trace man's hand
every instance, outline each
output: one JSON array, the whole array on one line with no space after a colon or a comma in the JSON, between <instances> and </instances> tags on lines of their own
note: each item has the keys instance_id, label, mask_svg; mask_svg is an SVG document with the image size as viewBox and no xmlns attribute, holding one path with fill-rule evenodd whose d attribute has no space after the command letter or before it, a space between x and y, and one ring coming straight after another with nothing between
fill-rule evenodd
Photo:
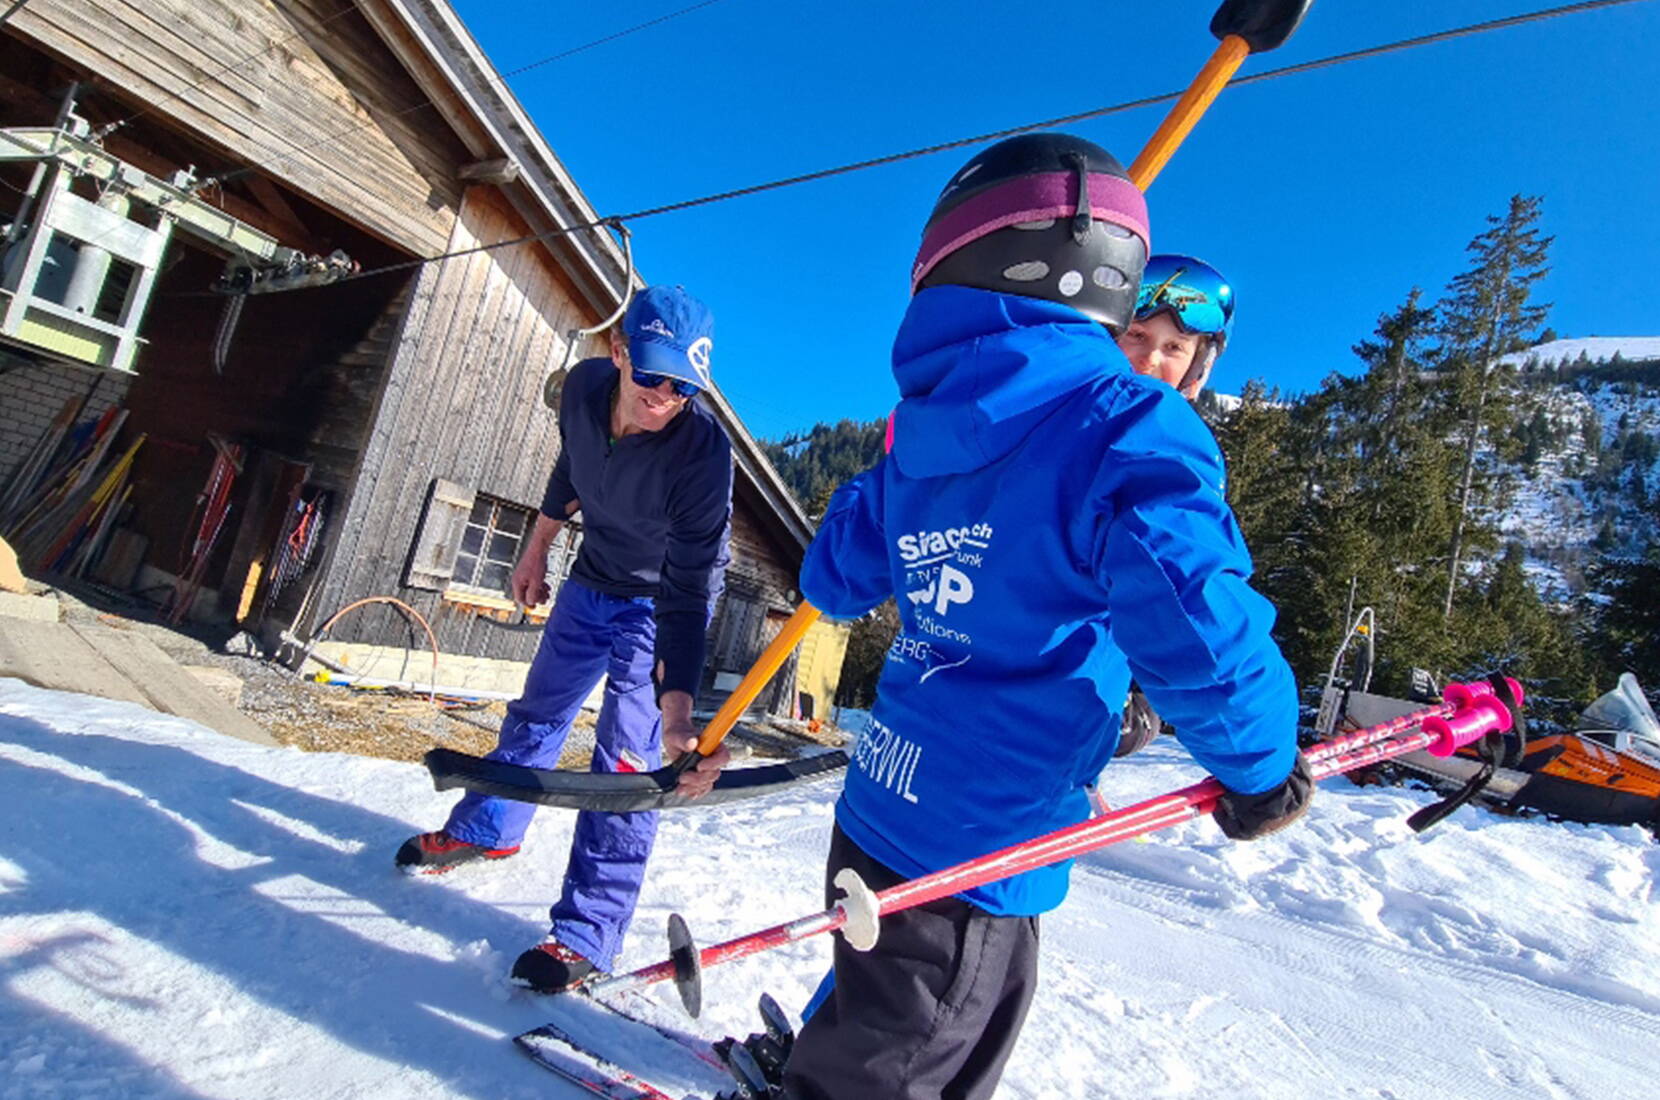
<instances>
[{"instance_id":1,"label":"man's hand","mask_svg":"<svg viewBox=\"0 0 1660 1100\"><path fill-rule=\"evenodd\" d=\"M692 696L684 691L670 691L664 693L660 701L662 716L662 740L665 760L671 764L689 752L695 753L698 743L698 732L691 718ZM684 797L696 799L709 793L722 770L731 760L730 750L723 743L709 756L700 760L680 775L677 790Z\"/></svg>"},{"instance_id":2,"label":"man's hand","mask_svg":"<svg viewBox=\"0 0 1660 1100\"><path fill-rule=\"evenodd\" d=\"M547 567L547 546L529 545L521 557L510 578L510 594L514 601L525 608L539 607L550 598L551 591L546 579Z\"/></svg>"},{"instance_id":3,"label":"man's hand","mask_svg":"<svg viewBox=\"0 0 1660 1100\"><path fill-rule=\"evenodd\" d=\"M525 540L523 552L509 580L509 596L523 608L538 607L546 603L552 594L546 578L548 551L564 524L564 520L555 520L538 511L532 530ZM574 511L579 502L573 501L566 514Z\"/></svg>"},{"instance_id":4,"label":"man's hand","mask_svg":"<svg viewBox=\"0 0 1660 1100\"><path fill-rule=\"evenodd\" d=\"M1258 794L1246 795L1228 791L1218 801L1212 815L1226 835L1232 840L1253 840L1278 831L1295 821L1305 813L1313 796L1315 784L1308 762L1302 753L1298 752L1291 774L1280 785Z\"/></svg>"}]
</instances>

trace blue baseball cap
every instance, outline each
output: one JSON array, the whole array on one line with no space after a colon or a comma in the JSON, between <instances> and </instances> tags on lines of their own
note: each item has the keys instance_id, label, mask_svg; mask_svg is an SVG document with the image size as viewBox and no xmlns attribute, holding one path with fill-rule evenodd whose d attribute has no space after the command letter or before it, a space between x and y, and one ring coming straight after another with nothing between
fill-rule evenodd
<instances>
[{"instance_id":1,"label":"blue baseball cap","mask_svg":"<svg viewBox=\"0 0 1660 1100\"><path fill-rule=\"evenodd\" d=\"M711 366L713 319L708 307L679 286L649 286L637 293L630 303L622 324L633 366L640 371L668 376L708 390L711 386Z\"/></svg>"}]
</instances>

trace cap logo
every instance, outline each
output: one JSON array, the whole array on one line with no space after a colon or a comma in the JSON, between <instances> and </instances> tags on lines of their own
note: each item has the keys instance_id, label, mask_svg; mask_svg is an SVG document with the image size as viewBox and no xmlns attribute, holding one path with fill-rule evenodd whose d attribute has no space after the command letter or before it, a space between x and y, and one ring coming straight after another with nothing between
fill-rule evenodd
<instances>
[{"instance_id":1,"label":"cap logo","mask_svg":"<svg viewBox=\"0 0 1660 1100\"><path fill-rule=\"evenodd\" d=\"M674 332L668 328L660 318L653 317L649 322L641 326L640 333L648 332L657 334L672 340L675 336Z\"/></svg>"},{"instance_id":2,"label":"cap logo","mask_svg":"<svg viewBox=\"0 0 1660 1100\"><path fill-rule=\"evenodd\" d=\"M712 350L712 338L702 337L695 341L686 349L686 358L706 389L710 387L710 362Z\"/></svg>"}]
</instances>

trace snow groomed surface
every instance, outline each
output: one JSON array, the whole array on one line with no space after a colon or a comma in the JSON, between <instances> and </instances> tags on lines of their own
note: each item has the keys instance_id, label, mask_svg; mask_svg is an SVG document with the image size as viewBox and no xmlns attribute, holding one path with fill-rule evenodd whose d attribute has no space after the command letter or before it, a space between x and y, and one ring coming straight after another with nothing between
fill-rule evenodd
<instances>
[{"instance_id":1,"label":"snow groomed surface","mask_svg":"<svg viewBox=\"0 0 1660 1100\"><path fill-rule=\"evenodd\" d=\"M586 1097L513 1051L511 1037L548 1021L553 1000L511 989L504 977L514 955L545 932L546 907L557 894L574 814L541 810L520 858L435 878L404 878L390 867L399 841L440 821L453 796L436 794L419 766L243 744L141 708L0 682L0 802L10 810L0 841L0 1092L4 1097ZM1305 824L1252 845L1231 845L1204 819L1082 858L1067 903L1045 920L1042 986L999 1096L1021 1099L1067 1095L1637 1098L1653 1094L1660 1035L1660 847L1639 827L1548 825L1465 809L1420 838L1404 822L1429 793L1353 786L1324 783ZM696 813L667 814L623 966L658 958L667 914L679 910L712 942L819 904L834 782ZM761 990L798 1010L828 965L821 939L720 968L706 976L703 1034L748 1034ZM1164 739L1107 770L1102 792L1116 806L1196 781L1199 770ZM667 987L656 991L668 1020L678 1011Z\"/></svg>"}]
</instances>

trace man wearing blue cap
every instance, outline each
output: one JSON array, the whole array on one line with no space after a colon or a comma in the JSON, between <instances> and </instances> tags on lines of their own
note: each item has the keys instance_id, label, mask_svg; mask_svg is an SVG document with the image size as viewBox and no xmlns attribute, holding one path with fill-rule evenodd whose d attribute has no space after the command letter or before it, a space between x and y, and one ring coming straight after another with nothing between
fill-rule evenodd
<instances>
[{"instance_id":1,"label":"man wearing blue cap","mask_svg":"<svg viewBox=\"0 0 1660 1100\"><path fill-rule=\"evenodd\" d=\"M726 564L733 474L730 442L722 428L693 398L709 386L713 322L707 307L680 287L651 286L637 294L610 340L610 357L584 360L572 368L562 389L559 417L562 445L531 535L510 583L514 599L529 607L547 600L547 551L568 517L581 510L584 538L570 577L562 585L520 698L510 705L492 759L539 768L555 764L576 713L602 675L606 682L591 768L598 773L657 769L664 745L676 756L696 746L691 710L705 660L705 632ZM561 897L551 910L553 927L546 941L518 958L513 977L540 991L559 990L611 965L632 915L656 829L656 813L617 814L579 813ZM466 862L505 858L517 852L535 806L471 793L456 806L443 830L411 838L397 854L398 865L433 874ZM729 755L723 747L680 779L683 794L707 793Z\"/></svg>"}]
</instances>

